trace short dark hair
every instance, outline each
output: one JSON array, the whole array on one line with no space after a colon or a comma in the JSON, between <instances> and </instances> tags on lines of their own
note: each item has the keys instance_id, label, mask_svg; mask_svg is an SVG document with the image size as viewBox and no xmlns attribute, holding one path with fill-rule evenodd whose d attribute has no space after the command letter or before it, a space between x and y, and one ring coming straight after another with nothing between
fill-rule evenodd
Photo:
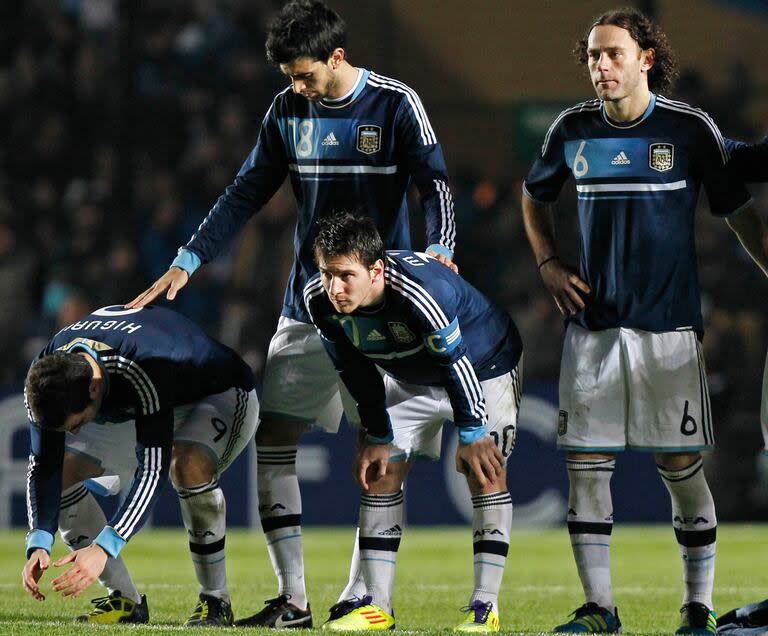
<instances>
[{"instance_id":1,"label":"short dark hair","mask_svg":"<svg viewBox=\"0 0 768 636\"><path fill-rule=\"evenodd\" d=\"M321 218L318 222L319 229L313 244L315 261L321 257L325 260L340 256L353 255L366 267L370 269L376 261L385 257L385 251L382 239L374 222L370 217L344 212Z\"/></svg>"},{"instance_id":2,"label":"short dark hair","mask_svg":"<svg viewBox=\"0 0 768 636\"><path fill-rule=\"evenodd\" d=\"M649 89L656 93L668 93L671 89L679 74L676 60L667 36L658 25L653 22L639 10L631 8L622 8L609 11L602 15L589 26L583 38L578 41L573 51L574 55L580 64L586 64L588 60L588 36L595 27L605 25L611 25L626 29L642 50L655 49L654 66L648 71L648 81Z\"/></svg>"},{"instance_id":3,"label":"short dark hair","mask_svg":"<svg viewBox=\"0 0 768 636\"><path fill-rule=\"evenodd\" d=\"M338 14L319 0L294 0L285 5L269 26L266 47L267 59L274 64L287 64L303 57L326 62L336 48L346 48L347 36L346 24Z\"/></svg>"},{"instance_id":4,"label":"short dark hair","mask_svg":"<svg viewBox=\"0 0 768 636\"><path fill-rule=\"evenodd\" d=\"M61 428L69 415L83 411L91 402L90 385L93 378L93 370L86 358L79 354L56 351L39 359L28 372L25 382L25 394L28 406L37 424L42 428Z\"/></svg>"}]
</instances>

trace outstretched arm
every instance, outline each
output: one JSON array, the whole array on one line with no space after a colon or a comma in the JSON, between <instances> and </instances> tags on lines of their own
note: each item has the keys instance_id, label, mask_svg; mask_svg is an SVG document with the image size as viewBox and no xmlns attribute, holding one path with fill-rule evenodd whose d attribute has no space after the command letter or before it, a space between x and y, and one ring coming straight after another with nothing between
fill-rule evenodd
<instances>
[{"instance_id":1,"label":"outstretched arm","mask_svg":"<svg viewBox=\"0 0 768 636\"><path fill-rule=\"evenodd\" d=\"M754 208L750 206L745 210L726 219L729 226L739 239L743 247L766 276L768 276L768 229Z\"/></svg>"}]
</instances>

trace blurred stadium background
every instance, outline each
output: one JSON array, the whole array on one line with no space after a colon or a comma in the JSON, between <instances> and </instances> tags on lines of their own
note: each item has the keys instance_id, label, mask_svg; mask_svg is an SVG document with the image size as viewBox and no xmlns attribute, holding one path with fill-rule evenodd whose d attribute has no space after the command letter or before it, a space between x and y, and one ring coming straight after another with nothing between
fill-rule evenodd
<instances>
[{"instance_id":1,"label":"blurred stadium background","mask_svg":"<svg viewBox=\"0 0 768 636\"><path fill-rule=\"evenodd\" d=\"M27 366L52 333L95 307L127 301L161 275L248 155L272 97L287 81L264 61L264 26L281 1L261 0L25 0L0 3L0 374L0 528L25 525L23 498L28 440L20 391ZM328 0L348 21L350 62L405 81L419 92L443 145L452 180L458 224L457 260L465 277L508 308L521 328L526 349L525 395L518 446L510 465L516 524L557 525L564 521L567 487L561 457L554 451L556 386L563 325L540 281L523 232L519 203L521 183L551 121L563 107L594 95L569 52L591 19L615 3L595 0L375 0ZM723 222L710 217L703 202L698 229L701 286L705 293L707 333L704 343L719 446L706 461L721 520L768 520L768 469L761 455L758 408L767 337L766 284ZM632 3L659 19L678 53L682 74L673 96L709 111L727 136L751 140L768 133L768 66L763 62L768 32L768 3L763 0L649 0ZM285 186L248 225L230 251L196 274L174 305L246 358L259 375L278 315L291 256L295 212L292 194ZM358 498L347 468L354 437L313 436L301 449L299 464L306 524L353 524ZM410 524L453 524L469 519L462 488L449 462L418 467L407 492ZM626 454L614 479L617 521L667 521L670 504L649 456ZM251 451L233 466L224 479L231 525L258 525ZM566 193L559 204L562 249L576 259L574 199ZM179 523L178 507L168 491L154 516L156 526ZM421 248L423 215L413 199L414 244ZM763 216L768 209L768 187L752 190Z\"/></svg>"}]
</instances>

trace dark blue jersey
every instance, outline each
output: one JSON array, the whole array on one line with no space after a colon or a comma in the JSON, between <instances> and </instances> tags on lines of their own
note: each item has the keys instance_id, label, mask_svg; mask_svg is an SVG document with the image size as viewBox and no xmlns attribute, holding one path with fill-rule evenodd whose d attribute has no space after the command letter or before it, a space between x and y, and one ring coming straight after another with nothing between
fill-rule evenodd
<instances>
[{"instance_id":1,"label":"dark blue jersey","mask_svg":"<svg viewBox=\"0 0 768 636\"><path fill-rule=\"evenodd\" d=\"M400 82L360 69L358 81L351 93L341 100L313 102L287 88L276 96L263 122L256 144L233 182L221 196L186 247L197 257L189 270L214 258L252 215L269 200L288 175L299 208L294 241L295 259L285 296L282 315L309 323L301 293L307 281L316 271L312 251L317 219L334 212L349 211L373 217L387 248L411 248L406 193L411 178L418 188L426 216L427 245L452 256L455 238L455 220L443 154L420 99L414 91Z\"/></svg>"},{"instance_id":2,"label":"dark blue jersey","mask_svg":"<svg viewBox=\"0 0 768 636\"><path fill-rule=\"evenodd\" d=\"M740 178L746 182L768 182L768 136L760 142L754 144L725 138L726 145L730 154L729 167L736 178Z\"/></svg>"},{"instance_id":3,"label":"dark blue jersey","mask_svg":"<svg viewBox=\"0 0 768 636\"><path fill-rule=\"evenodd\" d=\"M712 214L726 216L741 210L751 199L743 184L726 169L729 154L717 127L706 113L680 102L653 95L646 111L640 119L623 124L609 120L599 99L586 102L564 111L554 122L545 138L541 154L532 167L525 184L525 194L538 202L553 203L566 179L573 174L577 187L580 231L580 275L593 291L584 308L571 319L591 331L624 326L658 333L688 328L703 332L694 237L694 217L699 191L703 184Z\"/></svg>"},{"instance_id":4,"label":"dark blue jersey","mask_svg":"<svg viewBox=\"0 0 768 636\"><path fill-rule=\"evenodd\" d=\"M100 309L58 332L35 360L55 351L86 352L96 359L105 376L106 390L96 422L122 422L135 419L137 468L133 482L124 500L96 541L114 557L146 520L168 474L173 436L173 409L235 387L250 391L254 385L253 374L245 362L232 350L207 336L201 329L182 315L161 307L126 310L121 305ZM30 533L27 545L28 551L40 546L50 551L57 527L61 492L61 472L65 443L65 433L43 429L36 425L30 412L31 447L27 498Z\"/></svg>"},{"instance_id":5,"label":"dark blue jersey","mask_svg":"<svg viewBox=\"0 0 768 636\"><path fill-rule=\"evenodd\" d=\"M322 285L319 273L311 279L305 289L306 305L341 378L356 401L363 424L373 437L386 438L390 430L385 404L384 387L376 365L397 379L410 384L445 387L452 405L455 422L462 432L462 441L484 434L486 418L485 403L479 382L508 373L517 365L522 352L522 344L517 330L509 315L450 269L422 253L407 251L388 251L385 263L385 301L376 309L359 309L348 315L336 312Z\"/></svg>"}]
</instances>

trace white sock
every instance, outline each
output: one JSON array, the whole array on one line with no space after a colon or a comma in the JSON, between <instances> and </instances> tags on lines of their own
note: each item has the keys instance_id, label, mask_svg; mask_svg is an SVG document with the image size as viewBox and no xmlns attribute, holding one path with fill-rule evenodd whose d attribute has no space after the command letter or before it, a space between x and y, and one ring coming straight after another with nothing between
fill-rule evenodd
<instances>
[{"instance_id":1,"label":"white sock","mask_svg":"<svg viewBox=\"0 0 768 636\"><path fill-rule=\"evenodd\" d=\"M360 530L358 526L356 534L347 585L336 602L341 602L345 600L356 598L362 598L366 593L366 587L364 578L360 564L360 557L359 540Z\"/></svg>"},{"instance_id":2,"label":"white sock","mask_svg":"<svg viewBox=\"0 0 768 636\"><path fill-rule=\"evenodd\" d=\"M700 456L693 464L679 471L669 471L658 467L659 473L670 494L672 502L673 525L683 561L684 587L683 605L690 602L699 602L712 609L712 593L714 581L716 544L716 516L714 502L705 477L702 458Z\"/></svg>"},{"instance_id":3,"label":"white sock","mask_svg":"<svg viewBox=\"0 0 768 636\"><path fill-rule=\"evenodd\" d=\"M88 547L105 526L107 521L102 509L91 492L86 489L82 482L80 482L62 492L59 519L59 530L63 540L71 550ZM109 594L119 590L121 596L139 603L141 598L120 555L117 559L109 557L102 573L97 579L107 589Z\"/></svg>"},{"instance_id":4,"label":"white sock","mask_svg":"<svg viewBox=\"0 0 768 636\"><path fill-rule=\"evenodd\" d=\"M208 483L189 488L177 487L182 516L189 540L189 547L197 578L201 588L201 593L228 601L230 597L227 586L225 551L226 517L226 504L223 492L215 478Z\"/></svg>"},{"instance_id":5,"label":"white sock","mask_svg":"<svg viewBox=\"0 0 768 636\"><path fill-rule=\"evenodd\" d=\"M392 599L395 575L396 558L401 538L404 521L404 497L402 490L392 494L368 495L362 494L361 499L358 542L360 555L360 565L366 585L366 593L374 598L372 602L380 607L387 613L392 614Z\"/></svg>"},{"instance_id":6,"label":"white sock","mask_svg":"<svg viewBox=\"0 0 768 636\"><path fill-rule=\"evenodd\" d=\"M257 485L259 501L259 512L269 554L278 582L279 588L278 595L290 595L291 603L302 609L307 608L307 597L305 584L301 526L301 498L296 470L297 446L257 446Z\"/></svg>"},{"instance_id":7,"label":"white sock","mask_svg":"<svg viewBox=\"0 0 768 636\"><path fill-rule=\"evenodd\" d=\"M614 611L610 565L610 542L613 523L612 500L610 488L610 482L615 466L615 459L590 459L574 460L568 459L566 463L569 477L569 507L567 519L571 544L579 575L587 602L593 602L610 611Z\"/></svg>"},{"instance_id":8,"label":"white sock","mask_svg":"<svg viewBox=\"0 0 768 636\"><path fill-rule=\"evenodd\" d=\"M499 612L498 597L509 548L513 511L512 499L508 491L472 496L473 509L474 590L470 599L470 606L475 599L486 603L491 602L496 612Z\"/></svg>"}]
</instances>

